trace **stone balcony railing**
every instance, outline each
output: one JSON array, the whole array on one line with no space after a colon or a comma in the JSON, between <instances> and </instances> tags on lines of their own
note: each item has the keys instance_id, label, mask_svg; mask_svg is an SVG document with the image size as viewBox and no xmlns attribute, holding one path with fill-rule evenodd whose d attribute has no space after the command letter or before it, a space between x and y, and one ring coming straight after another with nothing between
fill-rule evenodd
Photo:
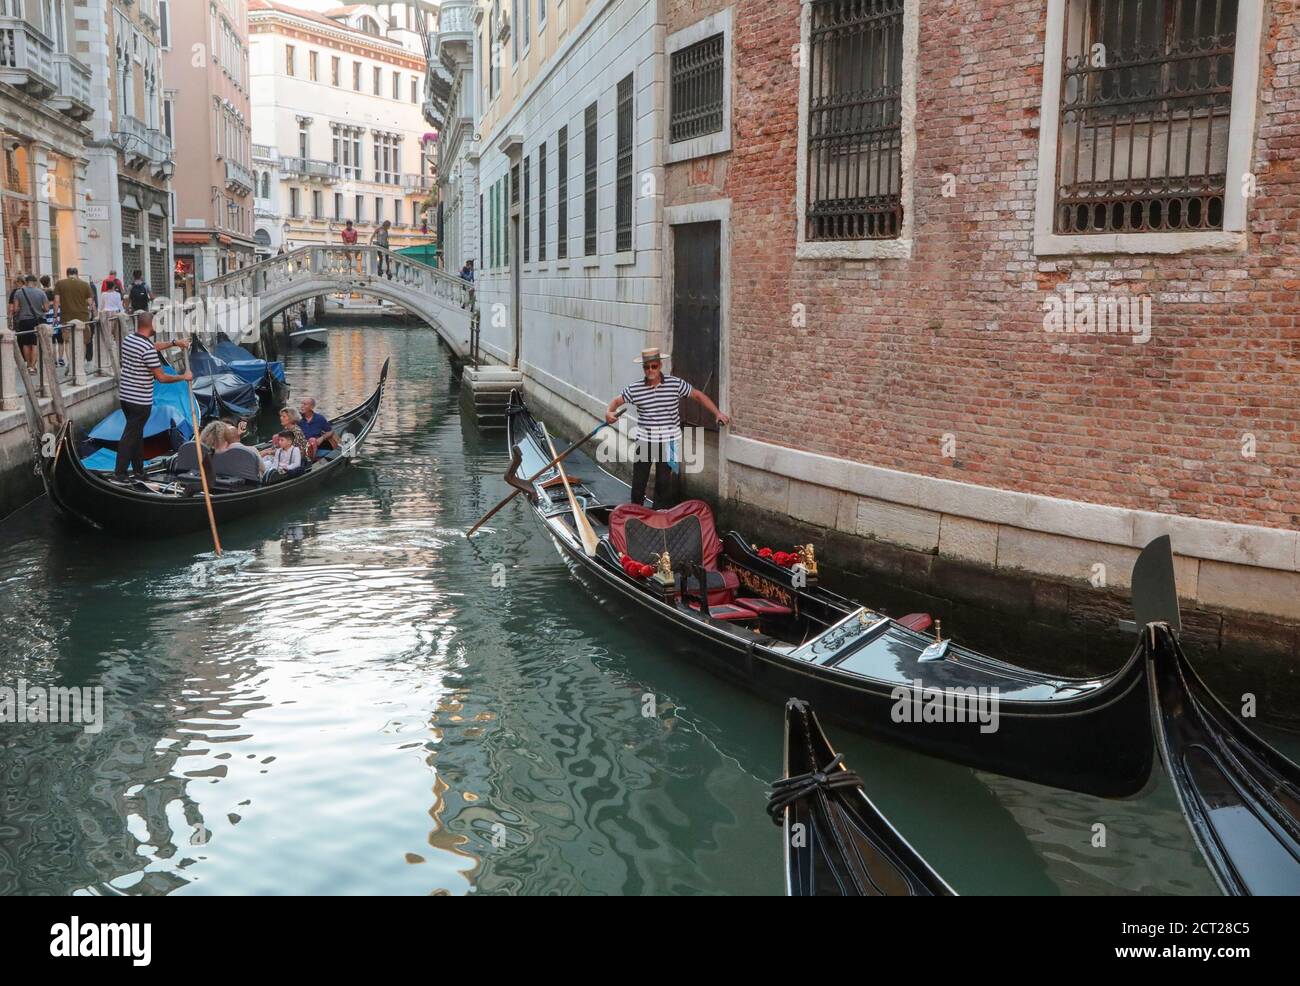
<instances>
[{"instance_id":1,"label":"stone balcony railing","mask_svg":"<svg viewBox=\"0 0 1300 986\"><path fill-rule=\"evenodd\" d=\"M243 165L227 158L225 162L226 170L226 184L228 189L246 194L254 190L255 182L252 171Z\"/></svg>"},{"instance_id":2,"label":"stone balcony railing","mask_svg":"<svg viewBox=\"0 0 1300 986\"><path fill-rule=\"evenodd\" d=\"M408 173L401 176L401 186L404 192L408 194L431 191L435 186L435 179L430 176Z\"/></svg>"},{"instance_id":3,"label":"stone balcony railing","mask_svg":"<svg viewBox=\"0 0 1300 986\"><path fill-rule=\"evenodd\" d=\"M257 160L274 161L278 160L278 153L276 148L272 145L258 144L254 143L251 148L252 152L252 157Z\"/></svg>"},{"instance_id":4,"label":"stone balcony railing","mask_svg":"<svg viewBox=\"0 0 1300 986\"><path fill-rule=\"evenodd\" d=\"M127 158L147 162L154 170L173 159L173 140L162 132L147 125L136 117L126 115L118 118L117 123L118 128L114 133L114 137L118 142Z\"/></svg>"},{"instance_id":5,"label":"stone balcony railing","mask_svg":"<svg viewBox=\"0 0 1300 986\"><path fill-rule=\"evenodd\" d=\"M341 175L340 165L329 161L294 156L281 158L281 169L284 174L309 179L313 179L329 182L337 181Z\"/></svg>"},{"instance_id":6,"label":"stone balcony railing","mask_svg":"<svg viewBox=\"0 0 1300 986\"><path fill-rule=\"evenodd\" d=\"M51 99L51 105L75 119L84 120L93 115L93 108L90 103L91 69L70 53L62 52L54 54L54 66L57 79L57 92Z\"/></svg>"},{"instance_id":7,"label":"stone balcony railing","mask_svg":"<svg viewBox=\"0 0 1300 986\"><path fill-rule=\"evenodd\" d=\"M58 91L58 76L55 66L55 49L52 40L32 24L19 17L0 16L0 81L24 90L33 95L48 96Z\"/></svg>"}]
</instances>

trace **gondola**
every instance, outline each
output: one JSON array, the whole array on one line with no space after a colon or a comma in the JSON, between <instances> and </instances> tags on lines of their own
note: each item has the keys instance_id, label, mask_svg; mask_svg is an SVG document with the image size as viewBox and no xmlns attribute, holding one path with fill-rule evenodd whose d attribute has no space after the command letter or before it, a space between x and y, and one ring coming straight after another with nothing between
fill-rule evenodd
<instances>
[{"instance_id":1,"label":"gondola","mask_svg":"<svg viewBox=\"0 0 1300 986\"><path fill-rule=\"evenodd\" d=\"M278 410L288 402L290 388L287 382L282 362L261 359L224 336L219 336L213 348L213 355L225 362L231 371L255 387L263 409Z\"/></svg>"},{"instance_id":2,"label":"gondola","mask_svg":"<svg viewBox=\"0 0 1300 986\"><path fill-rule=\"evenodd\" d=\"M313 349L324 348L328 346L329 331L327 327L319 326L310 326L293 330L289 334L288 339L291 346L296 349Z\"/></svg>"},{"instance_id":3,"label":"gondola","mask_svg":"<svg viewBox=\"0 0 1300 986\"><path fill-rule=\"evenodd\" d=\"M1151 584L1173 586L1172 559L1168 553L1150 560L1150 567L1168 572L1150 579L1134 571L1135 605L1150 682L1152 723L1157 749L1197 846L1223 893L1231 895L1300 895L1300 767L1268 744L1216 698L1190 664L1179 641L1180 623L1175 592L1167 589L1164 602L1144 613L1140 589Z\"/></svg>"},{"instance_id":4,"label":"gondola","mask_svg":"<svg viewBox=\"0 0 1300 986\"><path fill-rule=\"evenodd\" d=\"M903 837L865 794L861 779L847 768L827 739L810 705L792 697L785 706L785 734L784 777L775 783L767 804L770 817L783 827L787 896L957 896L954 890Z\"/></svg>"},{"instance_id":5,"label":"gondola","mask_svg":"<svg viewBox=\"0 0 1300 986\"><path fill-rule=\"evenodd\" d=\"M208 522L199 474L186 468L179 454L148 473L147 478L123 484L86 469L77 455L72 427L70 422L60 430L53 455L44 465L43 476L50 499L62 513L94 528L114 534L142 537L166 537L206 528ZM344 448L292 475L272 482L224 479L218 464L215 478L210 481L213 508L218 524L302 501L307 494L347 469L360 445L373 428L381 403L390 364L386 359L376 389L363 404L331 420Z\"/></svg>"},{"instance_id":6,"label":"gondola","mask_svg":"<svg viewBox=\"0 0 1300 986\"><path fill-rule=\"evenodd\" d=\"M735 531L719 541L708 505L692 500L660 513L627 504L630 489L579 449L564 461L576 496L599 539L592 556L585 552L566 493L552 468L531 485L516 477L534 475L551 459L540 427L516 392L509 405L508 428L512 484L525 485L532 508L572 569L604 592L637 606L645 624L694 642L691 652L707 667L758 692L782 698L796 693L814 702L825 716L864 733L977 768L1100 796L1126 796L1140 791L1149 778L1153 759L1145 668L1140 646L1114 674L1088 679L1056 677L983 655L948 640L941 641L823 588L811 572L797 574L764 557ZM624 554L646 564L665 546L677 569L676 579L643 578L624 569Z\"/></svg>"}]
</instances>

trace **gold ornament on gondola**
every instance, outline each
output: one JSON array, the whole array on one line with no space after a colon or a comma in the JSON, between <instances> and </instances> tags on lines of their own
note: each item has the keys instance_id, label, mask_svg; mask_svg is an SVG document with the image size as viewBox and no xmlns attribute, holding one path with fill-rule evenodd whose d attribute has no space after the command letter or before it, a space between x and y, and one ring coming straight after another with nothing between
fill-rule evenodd
<instances>
[{"instance_id":1,"label":"gold ornament on gondola","mask_svg":"<svg viewBox=\"0 0 1300 986\"><path fill-rule=\"evenodd\" d=\"M663 553L654 556L656 567L655 578L662 583L666 585L670 585L674 583L674 579L671 560L669 553L666 549Z\"/></svg>"},{"instance_id":2,"label":"gold ornament on gondola","mask_svg":"<svg viewBox=\"0 0 1300 986\"><path fill-rule=\"evenodd\" d=\"M811 542L805 545L796 545L796 552L798 555L807 575L815 577L818 573L814 546Z\"/></svg>"}]
</instances>

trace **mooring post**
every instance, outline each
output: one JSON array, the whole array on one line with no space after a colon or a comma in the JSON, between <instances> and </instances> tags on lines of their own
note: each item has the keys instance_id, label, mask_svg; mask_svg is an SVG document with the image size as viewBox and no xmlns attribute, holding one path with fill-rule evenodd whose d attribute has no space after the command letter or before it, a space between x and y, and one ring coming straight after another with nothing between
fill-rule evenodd
<instances>
[{"instance_id":1,"label":"mooring post","mask_svg":"<svg viewBox=\"0 0 1300 986\"><path fill-rule=\"evenodd\" d=\"M0 328L0 409L5 411L16 410L22 406L17 386L17 362L15 346L15 334L10 328Z\"/></svg>"}]
</instances>

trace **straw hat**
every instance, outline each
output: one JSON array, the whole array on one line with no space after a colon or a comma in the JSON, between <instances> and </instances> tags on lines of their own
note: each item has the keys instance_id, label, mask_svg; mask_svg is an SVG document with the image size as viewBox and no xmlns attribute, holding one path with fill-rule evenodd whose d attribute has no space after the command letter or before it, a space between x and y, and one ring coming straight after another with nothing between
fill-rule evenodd
<instances>
[{"instance_id":1,"label":"straw hat","mask_svg":"<svg viewBox=\"0 0 1300 986\"><path fill-rule=\"evenodd\" d=\"M666 362L669 357L662 355L659 347L654 347L641 350L639 356L633 360L642 365L652 362Z\"/></svg>"}]
</instances>

